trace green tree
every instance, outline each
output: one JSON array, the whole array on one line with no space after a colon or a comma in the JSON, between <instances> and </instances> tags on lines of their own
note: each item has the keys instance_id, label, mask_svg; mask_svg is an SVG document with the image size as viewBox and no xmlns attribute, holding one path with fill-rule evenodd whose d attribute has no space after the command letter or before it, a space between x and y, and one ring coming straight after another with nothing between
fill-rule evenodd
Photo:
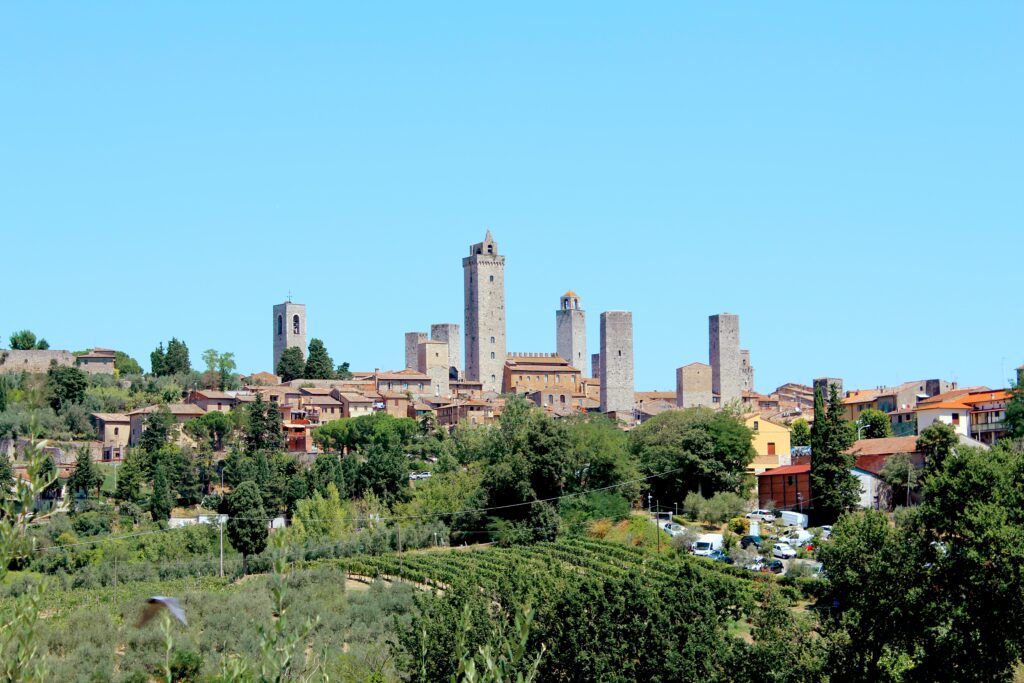
<instances>
[{"instance_id":1,"label":"green tree","mask_svg":"<svg viewBox=\"0 0 1024 683\"><path fill-rule=\"evenodd\" d=\"M174 416L166 406L161 405L145 416L143 431L139 439L139 447L148 453L154 453L160 450L170 441L175 422Z\"/></svg>"},{"instance_id":2,"label":"green tree","mask_svg":"<svg viewBox=\"0 0 1024 683\"><path fill-rule=\"evenodd\" d=\"M836 386L831 384L827 409L821 390L816 390L815 403L815 418L811 433L811 458L810 487L815 511L824 519L831 521L836 519L840 514L854 508L859 500L860 487L857 479L852 472L855 462L855 456L847 451L854 443L855 436L843 416L843 405Z\"/></svg>"},{"instance_id":3,"label":"green tree","mask_svg":"<svg viewBox=\"0 0 1024 683\"><path fill-rule=\"evenodd\" d=\"M318 491L311 498L298 501L295 510L292 521L294 533L302 539L319 543L340 538L344 528L344 521L341 500L338 490L333 483L328 483L326 493L323 497Z\"/></svg>"},{"instance_id":4,"label":"green tree","mask_svg":"<svg viewBox=\"0 0 1024 683\"><path fill-rule=\"evenodd\" d=\"M952 426L937 420L920 432L916 444L917 449L924 457L926 473L937 470L948 457L953 454L959 443L959 438Z\"/></svg>"},{"instance_id":5,"label":"green tree","mask_svg":"<svg viewBox=\"0 0 1024 683\"><path fill-rule=\"evenodd\" d=\"M224 352L218 357L217 369L219 380L219 387L221 391L226 390L232 382L234 376L234 372L237 367L233 352Z\"/></svg>"},{"instance_id":6,"label":"green tree","mask_svg":"<svg viewBox=\"0 0 1024 683\"><path fill-rule=\"evenodd\" d=\"M77 454L75 467L67 482L68 490L74 493L81 491L87 496L90 490L95 489L98 497L104 481L103 476L98 467L94 464L87 448L80 448Z\"/></svg>"},{"instance_id":7,"label":"green tree","mask_svg":"<svg viewBox=\"0 0 1024 683\"><path fill-rule=\"evenodd\" d=\"M128 453L121 465L117 469L117 479L114 496L117 500L123 502L137 502L140 494L140 485L144 477L143 465L141 461L144 456L142 452L132 448Z\"/></svg>"},{"instance_id":8,"label":"green tree","mask_svg":"<svg viewBox=\"0 0 1024 683\"><path fill-rule=\"evenodd\" d=\"M872 408L868 408L861 412L857 421L860 428L860 438L869 439L884 438L892 436L891 421L887 414L879 410Z\"/></svg>"},{"instance_id":9,"label":"green tree","mask_svg":"<svg viewBox=\"0 0 1024 683\"><path fill-rule=\"evenodd\" d=\"M84 399L86 390L88 386L88 381L84 373L75 366L63 366L52 364L47 371L47 385L50 395L50 405L57 412L72 404L79 403Z\"/></svg>"},{"instance_id":10,"label":"green tree","mask_svg":"<svg viewBox=\"0 0 1024 683\"><path fill-rule=\"evenodd\" d=\"M268 522L259 488L254 481L244 481L228 497L229 518L227 524L227 532L230 543L243 557L243 571L247 572L248 558L252 555L261 553L266 547L268 536Z\"/></svg>"},{"instance_id":11,"label":"green tree","mask_svg":"<svg viewBox=\"0 0 1024 683\"><path fill-rule=\"evenodd\" d=\"M312 338L308 347L308 358L305 365L303 378L312 379L330 379L334 377L334 365L322 341L317 338Z\"/></svg>"},{"instance_id":12,"label":"green tree","mask_svg":"<svg viewBox=\"0 0 1024 683\"><path fill-rule=\"evenodd\" d=\"M650 492L665 504L682 501L689 492L698 491L707 496L720 491L742 492L745 487L746 468L756 454L752 446L753 432L737 417L725 411L715 411L705 408L691 408L680 411L668 411L656 416L634 430L630 436L630 448L639 460L641 470L644 475L663 475L649 480Z\"/></svg>"},{"instance_id":13,"label":"green tree","mask_svg":"<svg viewBox=\"0 0 1024 683\"><path fill-rule=\"evenodd\" d=\"M5 491L9 491L14 483L14 475L12 466L10 460L5 452L0 452L0 490Z\"/></svg>"},{"instance_id":14,"label":"green tree","mask_svg":"<svg viewBox=\"0 0 1024 683\"><path fill-rule=\"evenodd\" d=\"M157 461L153 468L153 488L149 502L149 508L152 519L157 522L168 520L172 510L173 502L170 490L170 486L163 462Z\"/></svg>"},{"instance_id":15,"label":"green tree","mask_svg":"<svg viewBox=\"0 0 1024 683\"><path fill-rule=\"evenodd\" d=\"M305 362L302 349L296 346L285 348L282 353L275 371L280 378L282 382L288 382L303 377L305 370Z\"/></svg>"},{"instance_id":16,"label":"green tree","mask_svg":"<svg viewBox=\"0 0 1024 683\"><path fill-rule=\"evenodd\" d=\"M631 501L639 501L641 482L622 486L624 482L636 481L641 478L639 463L629 447L629 436L606 416L596 415L579 418L571 418L562 422L566 425L570 444L570 468L566 486L573 492L613 486L617 486L616 491Z\"/></svg>"},{"instance_id":17,"label":"green tree","mask_svg":"<svg viewBox=\"0 0 1024 683\"><path fill-rule=\"evenodd\" d=\"M335 371L335 378L342 380L347 380L352 378L352 374L349 362L343 362L338 365Z\"/></svg>"},{"instance_id":18,"label":"green tree","mask_svg":"<svg viewBox=\"0 0 1024 683\"><path fill-rule=\"evenodd\" d=\"M164 368L165 374L171 375L176 374L186 374L192 371L189 358L189 352L187 346L184 342L172 337L167 346Z\"/></svg>"},{"instance_id":19,"label":"green tree","mask_svg":"<svg viewBox=\"0 0 1024 683\"><path fill-rule=\"evenodd\" d=\"M185 432L209 449L215 451L219 451L223 449L227 438L232 434L236 425L235 421L230 414L219 411L211 411L184 424L183 428Z\"/></svg>"},{"instance_id":20,"label":"green tree","mask_svg":"<svg viewBox=\"0 0 1024 683\"><path fill-rule=\"evenodd\" d=\"M217 369L218 361L220 354L216 349L207 349L202 353L202 358L206 368L204 376L204 382L207 388L216 388L219 384L218 380Z\"/></svg>"},{"instance_id":21,"label":"green tree","mask_svg":"<svg viewBox=\"0 0 1024 683\"><path fill-rule=\"evenodd\" d=\"M791 425L791 447L802 447L811 445L811 431L807 421L802 418L797 418Z\"/></svg>"},{"instance_id":22,"label":"green tree","mask_svg":"<svg viewBox=\"0 0 1024 683\"><path fill-rule=\"evenodd\" d=\"M917 488L921 473L913 463L911 457L905 453L896 453L887 459L880 473L880 478L888 485L890 497L889 505L894 506L898 504L909 504L910 493Z\"/></svg>"},{"instance_id":23,"label":"green tree","mask_svg":"<svg viewBox=\"0 0 1024 683\"><path fill-rule=\"evenodd\" d=\"M21 330L10 335L9 341L11 350L31 350L37 348L37 339L35 334L29 330Z\"/></svg>"},{"instance_id":24,"label":"green tree","mask_svg":"<svg viewBox=\"0 0 1024 683\"><path fill-rule=\"evenodd\" d=\"M133 358L126 353L119 351L115 351L115 357L114 366L119 376L126 376L143 375L143 370L140 364Z\"/></svg>"},{"instance_id":25,"label":"green tree","mask_svg":"<svg viewBox=\"0 0 1024 683\"><path fill-rule=\"evenodd\" d=\"M40 338L36 343L35 349L40 350L46 350L50 348L49 342L44 338Z\"/></svg>"},{"instance_id":26,"label":"green tree","mask_svg":"<svg viewBox=\"0 0 1024 683\"><path fill-rule=\"evenodd\" d=\"M166 354L163 343L161 341L157 348L150 354L151 368L151 374L158 377L168 374L166 370Z\"/></svg>"},{"instance_id":27,"label":"green tree","mask_svg":"<svg viewBox=\"0 0 1024 683\"><path fill-rule=\"evenodd\" d=\"M261 394L257 394L255 400L247 407L248 423L245 430L245 441L246 451L251 454L260 451L272 451L282 449L285 444L285 436L282 430L282 419L276 405L264 401Z\"/></svg>"}]
</instances>

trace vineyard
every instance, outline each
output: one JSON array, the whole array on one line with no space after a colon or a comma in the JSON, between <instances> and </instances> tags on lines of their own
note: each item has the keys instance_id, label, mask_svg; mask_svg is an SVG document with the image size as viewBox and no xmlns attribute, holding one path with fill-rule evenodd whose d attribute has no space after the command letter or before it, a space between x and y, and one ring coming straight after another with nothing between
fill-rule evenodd
<instances>
[{"instance_id":1,"label":"vineyard","mask_svg":"<svg viewBox=\"0 0 1024 683\"><path fill-rule=\"evenodd\" d=\"M640 548L580 537L573 537L558 541L509 548L481 547L435 552L418 552L320 561L327 564L344 568L352 579L403 580L441 591L456 583L470 583L486 591L495 591L512 573L531 572L540 573L553 568L609 577L621 577L630 573L640 573L652 583L666 583L679 580L681 576L719 581L737 594L750 594L756 582L777 580L773 575L756 574L719 563L686 556L668 556ZM786 586L782 590L794 599L798 597L796 589Z\"/></svg>"}]
</instances>

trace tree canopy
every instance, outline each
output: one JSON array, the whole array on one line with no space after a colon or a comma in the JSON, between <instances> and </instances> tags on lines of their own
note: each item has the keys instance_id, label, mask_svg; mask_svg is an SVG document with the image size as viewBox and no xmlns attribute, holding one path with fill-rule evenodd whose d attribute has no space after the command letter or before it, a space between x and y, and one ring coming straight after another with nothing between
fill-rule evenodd
<instances>
[{"instance_id":1,"label":"tree canopy","mask_svg":"<svg viewBox=\"0 0 1024 683\"><path fill-rule=\"evenodd\" d=\"M9 340L11 350L44 350L50 348L48 343L44 338L37 339L35 334L31 331L26 329L11 334Z\"/></svg>"},{"instance_id":2,"label":"tree canopy","mask_svg":"<svg viewBox=\"0 0 1024 683\"><path fill-rule=\"evenodd\" d=\"M248 559L251 555L258 554L266 548L269 531L269 524L259 488L254 481L244 481L228 496L229 519L227 525L227 535L232 546L243 555L243 562L247 564Z\"/></svg>"},{"instance_id":3,"label":"tree canopy","mask_svg":"<svg viewBox=\"0 0 1024 683\"><path fill-rule=\"evenodd\" d=\"M868 439L886 438L892 436L891 421L887 414L879 410L872 408L868 408L861 412L858 417L858 422L861 438Z\"/></svg>"},{"instance_id":4,"label":"tree canopy","mask_svg":"<svg viewBox=\"0 0 1024 683\"><path fill-rule=\"evenodd\" d=\"M285 349L282 353L275 371L280 378L282 382L288 382L293 380L302 378L305 371L305 362L302 349L296 346L292 346Z\"/></svg>"},{"instance_id":5,"label":"tree canopy","mask_svg":"<svg viewBox=\"0 0 1024 683\"><path fill-rule=\"evenodd\" d=\"M333 379L335 372L333 362L321 340L317 338L312 338L308 346L308 357L306 361L302 377L305 379Z\"/></svg>"}]
</instances>

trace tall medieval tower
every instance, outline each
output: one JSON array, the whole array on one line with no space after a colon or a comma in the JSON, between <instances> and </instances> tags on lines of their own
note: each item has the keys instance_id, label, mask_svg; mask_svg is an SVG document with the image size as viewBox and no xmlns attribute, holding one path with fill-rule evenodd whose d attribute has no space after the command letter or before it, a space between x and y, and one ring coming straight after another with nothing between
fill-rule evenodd
<instances>
[{"instance_id":1,"label":"tall medieval tower","mask_svg":"<svg viewBox=\"0 0 1024 683\"><path fill-rule=\"evenodd\" d=\"M585 374L587 361L585 312L581 307L580 300L577 294L571 290L562 295L560 309L556 311L556 328L557 354L571 365Z\"/></svg>"},{"instance_id":2,"label":"tall medieval tower","mask_svg":"<svg viewBox=\"0 0 1024 683\"><path fill-rule=\"evenodd\" d=\"M739 335L739 315L724 313L709 316L709 351L712 380L712 392L719 395L719 406L725 406L731 402L741 400L744 380Z\"/></svg>"},{"instance_id":3,"label":"tall medieval tower","mask_svg":"<svg viewBox=\"0 0 1024 683\"><path fill-rule=\"evenodd\" d=\"M506 328L504 286L504 256L498 255L498 247L488 229L483 242L470 246L470 256L463 259L465 304L465 371L468 381L481 381L484 391L500 392L506 355Z\"/></svg>"},{"instance_id":4,"label":"tall medieval tower","mask_svg":"<svg viewBox=\"0 0 1024 683\"><path fill-rule=\"evenodd\" d=\"M632 313L627 311L607 311L600 314L600 411L605 412L615 412L620 419L629 419L632 414L635 399L634 388L633 330Z\"/></svg>"},{"instance_id":5,"label":"tall medieval tower","mask_svg":"<svg viewBox=\"0 0 1024 683\"><path fill-rule=\"evenodd\" d=\"M306 350L306 313L304 304L297 304L289 301L273 306L273 326L274 333L272 373L276 373L281 356L286 348L294 346L300 348L304 357Z\"/></svg>"}]
</instances>

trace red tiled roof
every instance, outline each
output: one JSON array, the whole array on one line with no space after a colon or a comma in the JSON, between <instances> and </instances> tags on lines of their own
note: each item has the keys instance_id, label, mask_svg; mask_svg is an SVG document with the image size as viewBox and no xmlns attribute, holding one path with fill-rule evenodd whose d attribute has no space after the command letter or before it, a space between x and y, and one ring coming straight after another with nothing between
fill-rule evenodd
<instances>
[{"instance_id":1,"label":"red tiled roof","mask_svg":"<svg viewBox=\"0 0 1024 683\"><path fill-rule=\"evenodd\" d=\"M778 467L757 474L756 476L777 475L790 475L805 474L810 472L810 464L799 464L797 465L790 465Z\"/></svg>"},{"instance_id":2,"label":"red tiled roof","mask_svg":"<svg viewBox=\"0 0 1024 683\"><path fill-rule=\"evenodd\" d=\"M1007 390L1003 389L998 390L994 390L972 393L963 399L963 403L974 404L983 403L987 402L1009 400L1012 394Z\"/></svg>"},{"instance_id":3,"label":"red tiled roof","mask_svg":"<svg viewBox=\"0 0 1024 683\"><path fill-rule=\"evenodd\" d=\"M909 454L917 451L917 436L906 436L902 437L891 437L872 439L862 439L855 442L847 452L857 455L858 457L880 455L891 455L900 452Z\"/></svg>"}]
</instances>

